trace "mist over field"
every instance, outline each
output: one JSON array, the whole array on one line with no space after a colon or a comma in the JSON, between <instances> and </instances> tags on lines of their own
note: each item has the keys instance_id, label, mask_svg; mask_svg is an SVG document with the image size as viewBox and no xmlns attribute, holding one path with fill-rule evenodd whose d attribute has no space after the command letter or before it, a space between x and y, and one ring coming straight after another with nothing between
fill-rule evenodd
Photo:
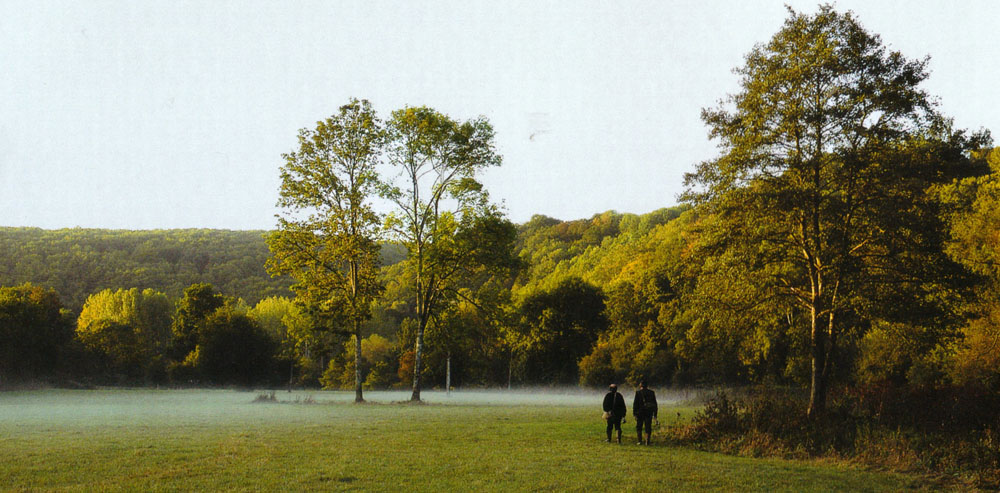
<instances>
[{"instance_id":1,"label":"mist over field","mask_svg":"<svg viewBox=\"0 0 1000 493\"><path fill-rule=\"evenodd\" d=\"M684 448L636 445L627 424L624 445L604 443L605 425L600 416L600 392L556 389L497 391L424 392L424 404L392 403L408 398L407 392L366 392L369 404L353 404L351 392L301 391L275 393L278 402L254 403L261 391L182 389L163 390L139 389L48 390L0 392L0 490L150 491L155 490L204 491L237 490L272 491L350 490L371 491L583 491L608 482L607 468L610 463L622 478L643 477L653 491L748 491L779 483L778 491L897 491L913 487L912 477L823 465L756 459L741 459ZM665 428L690 418L693 406L670 407L665 396L655 438L662 441ZM614 483L628 491L628 482L616 479Z\"/></svg>"},{"instance_id":2,"label":"mist over field","mask_svg":"<svg viewBox=\"0 0 1000 493\"><path fill-rule=\"evenodd\" d=\"M591 406L599 409L605 392L575 387L556 387L552 388L537 387L533 388L518 388L510 390L454 390L450 393L439 390L421 392L421 400L431 404L510 406L532 405L541 406ZM408 401L411 395L410 391L369 391L364 394L366 401L376 403L396 403ZM657 401L663 406L698 398L703 392L696 390L657 391ZM292 397L304 394L314 396L317 402L352 402L354 395L350 392L314 392L302 391L292 393ZM623 393L630 408L635 389L625 389ZM278 392L275 397L280 401L293 400L297 397L286 398L287 392Z\"/></svg>"},{"instance_id":3,"label":"mist over field","mask_svg":"<svg viewBox=\"0 0 1000 493\"><path fill-rule=\"evenodd\" d=\"M353 405L354 393L346 391L297 390L291 391L249 391L207 389L165 390L112 390L57 390L4 392L0 398L0 427L45 423L53 425L62 423L118 425L129 422L139 422L204 420L207 424L217 420L229 420L267 416L277 419L295 417L295 407L310 406L334 407L330 412L336 415L336 406ZM422 393L423 404L433 406L540 407L544 406L600 408L604 392L573 387L500 390L426 391ZM409 406L410 391L368 391L364 395L367 405ZM699 390L658 392L658 401L661 406L668 406L698 398ZM273 393L276 402L256 402L259 396L269 396ZM623 393L630 408L633 392L626 389Z\"/></svg>"}]
</instances>

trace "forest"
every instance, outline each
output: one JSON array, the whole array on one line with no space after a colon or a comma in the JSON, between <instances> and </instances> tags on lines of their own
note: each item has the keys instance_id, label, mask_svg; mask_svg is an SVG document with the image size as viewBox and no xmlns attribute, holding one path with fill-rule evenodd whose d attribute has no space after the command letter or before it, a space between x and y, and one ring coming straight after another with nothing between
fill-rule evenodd
<instances>
[{"instance_id":1,"label":"forest","mask_svg":"<svg viewBox=\"0 0 1000 493\"><path fill-rule=\"evenodd\" d=\"M5 365L5 381L26 376L53 377L28 362L31 354L48 360L47 353L77 350L70 366L47 368L76 379L104 383L167 383L165 368L146 368L169 360L175 325L182 316L181 306L199 297L217 300L207 306L228 304L268 333L273 352L267 356L272 372L250 382L233 382L217 375L206 375L198 381L222 384L277 382L286 383L291 366L296 386L352 387L353 381L348 335L334 330L314 330L289 289L292 280L284 276L270 277L263 265L269 255L263 232L200 230L126 231L102 230L42 230L35 228L2 228L0 234L4 271L0 280L6 300L48 305L48 315L37 305L39 325L58 321L59 326L44 329L61 343L36 351L7 324L10 362L23 355L24 365ZM532 331L500 326L466 305L467 333L457 346L430 345L428 374L433 386L443 386L445 350L452 349L453 386L493 386L580 382L579 361L601 336L608 337L612 319L618 323L631 308L619 292L636 283L650 283L658 271L665 289L670 290L661 258L674 231L667 227L688 208L677 207L640 215L606 212L585 220L561 221L540 215L517 227L516 253L524 267L505 280L505 294L492 310L515 313L517 318L536 317L552 303L567 309L584 300L593 305L588 313L566 313L563 323L578 331L576 353L560 361L550 360L548 373L533 371L545 358L519 346L512 359L510 337L527 337ZM382 249L382 276L388 286L384 298L377 302L366 328L362 353L366 370L366 389L408 385L398 374L413 341L408 329L414 316L406 285L398 281L412 275L402 262L406 252L388 243ZM114 348L114 344L140 344L137 340L107 339L99 346L84 335L101 331L85 329L102 320L125 324L136 337L150 337L149 351L115 363L106 360L114 354L127 355L133 346ZM632 368L606 366L586 372L585 384L602 385L605 378L627 378ZM662 371L665 384L671 382L673 363ZM658 309L654 299L646 299L645 313ZM558 348L567 340L551 339L552 348ZM81 367L79 358L92 361ZM532 300L518 305L511 300Z\"/></svg>"},{"instance_id":2,"label":"forest","mask_svg":"<svg viewBox=\"0 0 1000 493\"><path fill-rule=\"evenodd\" d=\"M354 390L360 403L365 389L412 389L417 402L422 388L635 384L644 379L654 386L753 389L746 398L719 394L676 438L739 453L829 454L891 456L893 447L913 447L924 465L974 464L978 470L1000 471L1000 171L1000 154L987 130L958 129L920 84L929 76L927 61L892 51L851 14L824 5L813 15L793 11L773 38L752 48L739 68L740 89L701 115L720 153L692 167L680 204L641 215L610 211L570 222L539 215L513 225L478 180L485 168L502 165L491 124L483 116L461 122L428 107L405 107L382 118L366 100L351 100L331 116L300 132L295 149L282 157L278 224L274 231L140 231L0 229L0 387L33 380L73 385L281 386ZM393 205L388 213L373 209L376 196ZM383 166L394 170L395 182L379 173ZM943 443L961 444L936 453Z\"/></svg>"},{"instance_id":3,"label":"forest","mask_svg":"<svg viewBox=\"0 0 1000 493\"><path fill-rule=\"evenodd\" d=\"M502 279L479 280L462 289L479 291L480 306L459 302L449 313L449 326L430 331L425 372L432 386L444 386L450 356L453 386L490 387L512 385L577 384L598 387L613 381L636 383L642 377L658 385L695 386L766 383L807 386L810 377L807 333L795 321L804 315L791 308L765 318L721 309L699 293L699 276L723 274L702 271L710 257L704 256L706 217L688 205L637 215L608 211L587 219L563 221L539 215L517 226L514 246L519 268ZM260 331L267 364L249 380L233 379L245 373L185 375L173 383L286 384L333 388L354 388L353 348L347 331L318 327L290 292L291 278L269 276L263 265L269 254L263 232L197 230L159 231L1 229L3 254L5 382L14 377L61 375L97 383L169 383L166 362L182 363L194 347L178 350L181 329L192 317L200 324L218 308ZM969 154L967 177L943 185L935 192L943 203L940 260L964 271L954 274L966 283L939 297L950 304L927 323L878 321L844 339L836 354L841 382L993 382L1000 376L991 350L997 309L994 304L996 207L1000 151ZM399 247L385 246L380 274L387 289L374 306L361 343L365 388L380 389L410 385L405 373L412 357L414 308L407 279L414 276ZM18 335L13 324L29 313L35 326ZM742 297L737 284L727 284L726 297ZM115 331L95 328L112 321L124 325ZM47 369L30 362L34 359L52 362ZM134 354L136 343L147 349Z\"/></svg>"},{"instance_id":4,"label":"forest","mask_svg":"<svg viewBox=\"0 0 1000 493\"><path fill-rule=\"evenodd\" d=\"M175 298L179 297L185 287L198 282L208 282L224 293L242 298L252 305L269 296L289 296L290 279L271 278L263 266L270 252L263 240L264 231L179 230L123 231L74 228L59 230L2 227L0 231L0 285L13 286L29 282L55 289L67 309L79 312L89 295L108 288L151 288Z\"/></svg>"}]
</instances>

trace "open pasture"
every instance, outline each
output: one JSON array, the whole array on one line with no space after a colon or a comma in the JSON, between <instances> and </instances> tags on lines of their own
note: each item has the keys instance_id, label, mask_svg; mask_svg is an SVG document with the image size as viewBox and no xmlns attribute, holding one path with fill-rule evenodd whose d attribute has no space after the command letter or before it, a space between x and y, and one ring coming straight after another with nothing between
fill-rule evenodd
<instances>
[{"instance_id":1,"label":"open pasture","mask_svg":"<svg viewBox=\"0 0 1000 493\"><path fill-rule=\"evenodd\" d=\"M222 390L46 390L0 393L0 486L5 490L203 490L506 491L542 490L599 491L897 491L921 486L920 478L813 463L739 458L667 446L639 447L627 432L624 446L604 444L598 394L452 393L425 392L426 405L399 404L409 393L367 393L368 404L354 406L352 392L277 392L278 403L253 403L259 393ZM690 415L692 409L666 406L660 411L664 424ZM631 418L624 428L633 432Z\"/></svg>"}]
</instances>

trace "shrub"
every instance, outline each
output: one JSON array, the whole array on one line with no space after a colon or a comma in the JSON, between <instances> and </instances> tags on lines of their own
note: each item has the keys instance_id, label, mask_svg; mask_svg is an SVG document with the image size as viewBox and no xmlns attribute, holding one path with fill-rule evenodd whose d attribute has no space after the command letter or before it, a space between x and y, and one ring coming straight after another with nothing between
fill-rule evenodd
<instances>
[{"instance_id":1,"label":"shrub","mask_svg":"<svg viewBox=\"0 0 1000 493\"><path fill-rule=\"evenodd\" d=\"M921 472L960 478L982 488L1000 487L1000 395L982 386L943 387L919 386L894 386L885 383L860 386L830 393L826 414L814 420L806 416L806 396L791 390L757 389L743 397L734 399L725 393L719 393L708 400L690 424L668 429L668 438L677 442L695 444L712 450L749 456L814 457L847 458L865 464L902 471Z\"/></svg>"},{"instance_id":2,"label":"shrub","mask_svg":"<svg viewBox=\"0 0 1000 493\"><path fill-rule=\"evenodd\" d=\"M595 346L591 353L583 357L578 364L580 376L579 385L593 387L601 387L606 385L610 382L616 382L621 381L620 375L617 375L611 363L612 353L612 347L607 342L598 342Z\"/></svg>"},{"instance_id":3,"label":"shrub","mask_svg":"<svg viewBox=\"0 0 1000 493\"><path fill-rule=\"evenodd\" d=\"M726 393L720 392L707 401L703 410L697 412L693 420L694 424L695 436L700 438L717 437L738 432L742 429L739 403L729 398Z\"/></svg>"}]
</instances>

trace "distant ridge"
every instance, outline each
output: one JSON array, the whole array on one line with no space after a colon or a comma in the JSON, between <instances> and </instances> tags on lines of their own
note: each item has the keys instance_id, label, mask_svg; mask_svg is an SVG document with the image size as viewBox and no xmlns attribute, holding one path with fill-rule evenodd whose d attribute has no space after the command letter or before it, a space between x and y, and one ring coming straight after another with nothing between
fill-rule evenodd
<instances>
[{"instance_id":1,"label":"distant ridge","mask_svg":"<svg viewBox=\"0 0 1000 493\"><path fill-rule=\"evenodd\" d=\"M199 282L208 282L227 295L237 296L252 304L267 296L290 295L288 278L271 278L263 267L269 253L263 238L265 231L243 231L200 229L151 230L121 230L76 228L52 230L24 227L0 227L0 285L9 286L29 282L53 288L58 292L67 308L77 311L89 295L107 288L150 288L178 297L186 286Z\"/></svg>"},{"instance_id":2,"label":"distant ridge","mask_svg":"<svg viewBox=\"0 0 1000 493\"><path fill-rule=\"evenodd\" d=\"M270 254L264 240L265 230L179 229L134 230L86 228L43 229L35 227L0 227L0 286L12 286L28 282L56 289L68 309L78 312L89 295L108 288L152 288L177 298L188 285L200 282L210 283L224 294L241 298L252 306L267 296L292 296L289 290L292 280L287 277L272 278L263 267ZM538 214L518 228L517 248L521 257L530 263L518 284L522 287L548 286L567 276L579 276L602 286L614 279L625 266L624 258L651 254L659 240L649 235L657 228L677 218L687 207L672 207L640 215L607 211L586 219L563 221ZM392 265L406 258L402 246L389 244L382 248L383 265Z\"/></svg>"}]
</instances>

